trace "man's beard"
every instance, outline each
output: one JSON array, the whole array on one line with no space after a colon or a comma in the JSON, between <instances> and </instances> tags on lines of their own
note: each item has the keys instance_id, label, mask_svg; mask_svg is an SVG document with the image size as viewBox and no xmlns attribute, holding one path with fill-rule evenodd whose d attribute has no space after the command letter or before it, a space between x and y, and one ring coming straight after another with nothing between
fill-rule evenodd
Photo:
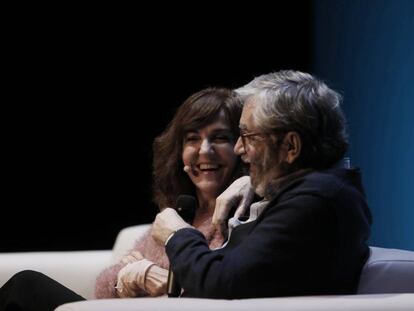
<instances>
[{"instance_id":1,"label":"man's beard","mask_svg":"<svg viewBox=\"0 0 414 311\"><path fill-rule=\"evenodd\" d=\"M270 148L265 148L263 152L263 158L251 161L250 165L254 165L255 170L254 174L251 174L251 181L252 185L256 192L259 196L264 197L266 192L267 187L270 181L278 177L275 176L277 167L279 166L279 156L276 150L270 150Z\"/></svg>"},{"instance_id":2,"label":"man's beard","mask_svg":"<svg viewBox=\"0 0 414 311\"><path fill-rule=\"evenodd\" d=\"M255 166L256 172L253 174L251 174L251 183L253 187L256 194L262 197L264 196L265 190L264 176L262 175L264 175L262 171L262 165L260 164L255 164Z\"/></svg>"}]
</instances>

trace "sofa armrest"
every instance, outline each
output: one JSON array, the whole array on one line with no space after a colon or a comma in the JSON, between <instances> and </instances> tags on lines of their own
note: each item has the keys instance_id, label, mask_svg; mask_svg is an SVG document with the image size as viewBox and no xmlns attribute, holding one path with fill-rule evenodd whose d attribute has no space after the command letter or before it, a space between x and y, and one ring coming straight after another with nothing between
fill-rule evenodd
<instances>
[{"instance_id":1,"label":"sofa armrest","mask_svg":"<svg viewBox=\"0 0 414 311\"><path fill-rule=\"evenodd\" d=\"M370 247L370 256L363 268L361 273L358 291L359 294L401 293L414 293L414 252L405 250L397 249L374 247Z\"/></svg>"},{"instance_id":2,"label":"sofa armrest","mask_svg":"<svg viewBox=\"0 0 414 311\"><path fill-rule=\"evenodd\" d=\"M91 251L72 251L34 252L0 253L0 287L16 273L25 270L34 270L43 273L67 287L85 298L90 299L94 298L94 290L96 279L100 272L107 267L116 262L132 248L136 239L143 235L150 228L150 224L127 227L121 230L116 239L113 250Z\"/></svg>"},{"instance_id":3,"label":"sofa armrest","mask_svg":"<svg viewBox=\"0 0 414 311\"><path fill-rule=\"evenodd\" d=\"M90 299L94 297L94 287L96 278L101 271L110 264L112 251L108 250L101 251L93 251L33 252L7 253L0 254L0 287L12 276L16 273L23 270L33 270L41 272L61 283L85 298Z\"/></svg>"},{"instance_id":4,"label":"sofa armrest","mask_svg":"<svg viewBox=\"0 0 414 311\"><path fill-rule=\"evenodd\" d=\"M111 261L112 263L116 263L126 254L133 248L135 241L145 234L149 229L151 225L149 224L142 224L144 225L139 225L127 227L121 230L118 234L114 244Z\"/></svg>"}]
</instances>

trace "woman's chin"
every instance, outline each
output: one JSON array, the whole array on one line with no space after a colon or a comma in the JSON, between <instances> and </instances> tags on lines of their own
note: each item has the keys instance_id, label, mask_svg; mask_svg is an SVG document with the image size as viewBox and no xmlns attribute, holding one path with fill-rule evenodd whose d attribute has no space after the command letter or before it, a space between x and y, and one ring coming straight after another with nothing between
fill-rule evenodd
<instances>
[{"instance_id":1,"label":"woman's chin","mask_svg":"<svg viewBox=\"0 0 414 311\"><path fill-rule=\"evenodd\" d=\"M213 195L217 196L220 193L222 189L222 184L217 183L217 181L205 181L201 182L196 185L199 192L203 195L207 194L209 195Z\"/></svg>"}]
</instances>

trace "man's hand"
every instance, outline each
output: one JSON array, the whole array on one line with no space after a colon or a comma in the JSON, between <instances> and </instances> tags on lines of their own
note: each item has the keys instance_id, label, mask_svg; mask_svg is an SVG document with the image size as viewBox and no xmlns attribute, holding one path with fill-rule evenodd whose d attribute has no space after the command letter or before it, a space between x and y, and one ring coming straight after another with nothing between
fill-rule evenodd
<instances>
[{"instance_id":1,"label":"man's hand","mask_svg":"<svg viewBox=\"0 0 414 311\"><path fill-rule=\"evenodd\" d=\"M187 227L191 228L192 226L185 222L178 214L174 209L170 208L166 208L158 214L155 219L152 226L152 231L151 233L153 238L159 243L164 244L169 236L178 230L183 228L187 228Z\"/></svg>"},{"instance_id":2,"label":"man's hand","mask_svg":"<svg viewBox=\"0 0 414 311\"><path fill-rule=\"evenodd\" d=\"M227 226L226 221L232 208L237 207L234 216L238 217L244 214L246 210L250 205L253 199L254 195L254 190L251 185L249 176L243 176L233 182L221 195L217 197L216 202L214 213L212 219L212 224L214 225L222 232L223 236L227 236Z\"/></svg>"}]
</instances>

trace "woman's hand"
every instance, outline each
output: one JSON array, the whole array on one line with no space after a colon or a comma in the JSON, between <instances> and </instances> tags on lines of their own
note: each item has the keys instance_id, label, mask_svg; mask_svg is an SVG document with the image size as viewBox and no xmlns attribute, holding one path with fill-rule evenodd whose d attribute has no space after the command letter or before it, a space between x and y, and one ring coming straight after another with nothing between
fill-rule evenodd
<instances>
[{"instance_id":1,"label":"woman's hand","mask_svg":"<svg viewBox=\"0 0 414 311\"><path fill-rule=\"evenodd\" d=\"M116 287L119 298L126 298L137 297L140 291L142 290L152 296L159 296L165 294L168 275L168 271L156 265L152 262L146 259L141 259L141 260L130 263L120 270L118 274L117 286Z\"/></svg>"},{"instance_id":2,"label":"woman's hand","mask_svg":"<svg viewBox=\"0 0 414 311\"><path fill-rule=\"evenodd\" d=\"M140 260L144 258L142 254L138 251L133 251L127 255L123 256L120 261L124 264L127 264L135 262Z\"/></svg>"}]
</instances>

